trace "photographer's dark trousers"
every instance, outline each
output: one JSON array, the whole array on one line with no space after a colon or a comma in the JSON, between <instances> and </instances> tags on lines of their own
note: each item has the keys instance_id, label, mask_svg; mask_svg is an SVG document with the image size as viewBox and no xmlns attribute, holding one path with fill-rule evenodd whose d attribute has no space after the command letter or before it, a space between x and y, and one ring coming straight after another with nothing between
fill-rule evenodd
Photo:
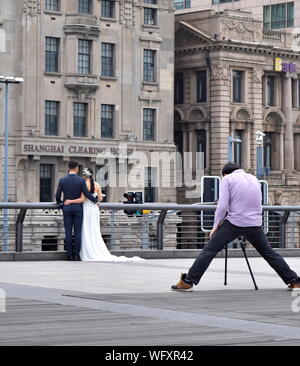
<instances>
[{"instance_id":1,"label":"photographer's dark trousers","mask_svg":"<svg viewBox=\"0 0 300 366\"><path fill-rule=\"evenodd\" d=\"M66 249L69 257L78 256L81 248L81 233L83 217L83 213L82 209L78 210L64 210L63 212L65 232L65 237ZM75 247L73 252L72 243L72 235L73 229L74 227L75 241Z\"/></svg>"},{"instance_id":2,"label":"photographer's dark trousers","mask_svg":"<svg viewBox=\"0 0 300 366\"><path fill-rule=\"evenodd\" d=\"M293 280L297 279L297 274L293 271L290 268L283 258L277 253L273 249L270 245L262 227L239 227L232 224L227 220L225 220L221 227L218 228L195 261L189 271L185 279L187 281L193 282L193 284L197 285L213 259L217 254L220 251L230 242L240 236L244 236L255 248L260 254L278 274L287 285Z\"/></svg>"}]
</instances>

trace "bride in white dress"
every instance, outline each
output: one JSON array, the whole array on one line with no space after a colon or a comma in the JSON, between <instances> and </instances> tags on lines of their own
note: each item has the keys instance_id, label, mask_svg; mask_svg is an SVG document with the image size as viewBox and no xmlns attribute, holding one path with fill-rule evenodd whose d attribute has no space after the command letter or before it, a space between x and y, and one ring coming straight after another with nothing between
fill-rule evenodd
<instances>
[{"instance_id":1,"label":"bride in white dress","mask_svg":"<svg viewBox=\"0 0 300 366\"><path fill-rule=\"evenodd\" d=\"M100 227L100 214L98 205L89 200L82 194L80 198L75 200L66 200L64 204L83 203L83 219L81 237L81 247L80 256L82 261L114 261L118 262L125 261L143 261L144 259L134 256L136 257L115 256L110 253L102 237ZM93 180L93 171L89 168L85 168L82 173L87 185L88 190L95 196L98 196L99 201L103 200L101 188L99 184Z\"/></svg>"}]
</instances>

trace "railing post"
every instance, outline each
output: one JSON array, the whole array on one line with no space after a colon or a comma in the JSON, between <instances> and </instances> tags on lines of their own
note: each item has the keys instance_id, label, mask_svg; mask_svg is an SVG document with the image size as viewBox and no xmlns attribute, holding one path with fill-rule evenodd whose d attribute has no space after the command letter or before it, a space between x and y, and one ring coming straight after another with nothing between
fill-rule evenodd
<instances>
[{"instance_id":1,"label":"railing post","mask_svg":"<svg viewBox=\"0 0 300 366\"><path fill-rule=\"evenodd\" d=\"M18 252L22 252L23 248L23 225L24 221L27 211L27 209L20 209L20 211L17 218L16 225L16 234L15 251Z\"/></svg>"},{"instance_id":2,"label":"railing post","mask_svg":"<svg viewBox=\"0 0 300 366\"><path fill-rule=\"evenodd\" d=\"M286 246L286 224L288 220L290 213L290 211L285 211L282 217L280 224L280 248L285 248Z\"/></svg>"},{"instance_id":3,"label":"railing post","mask_svg":"<svg viewBox=\"0 0 300 366\"><path fill-rule=\"evenodd\" d=\"M161 210L161 212L158 219L157 224L157 250L163 250L164 245L163 244L163 227L165 218L167 214L167 210Z\"/></svg>"}]
</instances>

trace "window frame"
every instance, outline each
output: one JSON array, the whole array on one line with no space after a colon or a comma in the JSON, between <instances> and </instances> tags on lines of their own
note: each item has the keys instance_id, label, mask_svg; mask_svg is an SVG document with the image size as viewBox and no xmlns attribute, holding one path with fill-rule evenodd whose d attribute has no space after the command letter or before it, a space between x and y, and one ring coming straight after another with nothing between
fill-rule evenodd
<instances>
[{"instance_id":1,"label":"window frame","mask_svg":"<svg viewBox=\"0 0 300 366\"><path fill-rule=\"evenodd\" d=\"M246 73L244 70L236 69L232 69L232 102L235 103L242 104L240 103L245 103L246 98L245 93L245 77ZM236 93L235 86L236 88L235 79L238 80L235 76L235 73L238 73L238 75L241 75L240 81L241 79L240 89L240 93L238 93L240 97L238 101L236 98Z\"/></svg>"},{"instance_id":2,"label":"window frame","mask_svg":"<svg viewBox=\"0 0 300 366\"><path fill-rule=\"evenodd\" d=\"M59 126L60 106L60 102L58 101L49 100L45 100L45 135L48 136L58 136L59 134ZM53 132L51 125L52 124L54 119L55 127L55 132L51 134L51 129ZM56 115L51 113L52 111L56 111ZM51 112L48 115L47 112Z\"/></svg>"},{"instance_id":3,"label":"window frame","mask_svg":"<svg viewBox=\"0 0 300 366\"><path fill-rule=\"evenodd\" d=\"M156 141L156 129L157 113L157 109L155 108L151 108L145 107L142 109L143 117L143 141ZM150 116L145 114L151 110L152 112L152 118L151 122L149 118L149 120L146 119ZM149 130L151 132L148 134ZM149 125L153 125L149 127Z\"/></svg>"},{"instance_id":4,"label":"window frame","mask_svg":"<svg viewBox=\"0 0 300 366\"><path fill-rule=\"evenodd\" d=\"M54 197L54 172L55 166L54 164L42 163L39 166L39 196L40 202L52 202ZM48 184L48 187L50 187L50 195L48 192L48 196L49 198L45 200L43 197L45 188L42 182L42 179L46 180L47 178L48 182L50 179L50 184ZM49 177L42 177L42 167L45 167L50 168L50 172L48 172Z\"/></svg>"},{"instance_id":5,"label":"window frame","mask_svg":"<svg viewBox=\"0 0 300 366\"><path fill-rule=\"evenodd\" d=\"M45 36L45 72L49 72L58 73L59 71L59 63L60 43L60 39L61 38Z\"/></svg>"},{"instance_id":6,"label":"window frame","mask_svg":"<svg viewBox=\"0 0 300 366\"><path fill-rule=\"evenodd\" d=\"M157 8L152 8L144 7L144 14L143 25L148 26L157 26L158 24L158 13Z\"/></svg>"},{"instance_id":7,"label":"window frame","mask_svg":"<svg viewBox=\"0 0 300 366\"><path fill-rule=\"evenodd\" d=\"M115 10L116 2L113 0L101 0L101 18L111 19L115 19L116 15L115 14ZM107 15L107 11L109 15L108 17Z\"/></svg>"},{"instance_id":8,"label":"window frame","mask_svg":"<svg viewBox=\"0 0 300 366\"><path fill-rule=\"evenodd\" d=\"M83 137L87 137L87 132L88 112L88 103L78 102L74 102L73 107L73 136L78 138ZM76 110L76 106L82 106L84 110L77 109ZM76 131L79 131L81 128L83 132L84 133L80 134ZM83 115L76 115L76 112L82 113L83 110ZM83 120L83 124L78 123L78 118L81 123Z\"/></svg>"},{"instance_id":9,"label":"window frame","mask_svg":"<svg viewBox=\"0 0 300 366\"><path fill-rule=\"evenodd\" d=\"M156 69L157 55L157 50L149 49L143 49L143 82L150 83L156 83L157 81ZM146 57L146 53L151 53L151 60L149 55L147 56ZM146 65L151 65L151 67L150 68ZM148 57L148 62L147 60Z\"/></svg>"},{"instance_id":10,"label":"window frame","mask_svg":"<svg viewBox=\"0 0 300 366\"><path fill-rule=\"evenodd\" d=\"M78 13L81 14L93 14L93 1L91 0L78 0ZM87 11L84 10L87 9ZM87 6L85 5L88 4Z\"/></svg>"},{"instance_id":11,"label":"window frame","mask_svg":"<svg viewBox=\"0 0 300 366\"><path fill-rule=\"evenodd\" d=\"M91 59L92 53L92 41L90 40L82 39L78 39L78 74L85 75L91 75L92 71L92 57ZM84 46L81 46L83 43L88 44L88 47ZM84 49L89 51L88 52L84 52L83 53ZM87 63L88 67L85 67ZM83 71L87 69L87 72ZM87 59L84 58L87 57Z\"/></svg>"},{"instance_id":12,"label":"window frame","mask_svg":"<svg viewBox=\"0 0 300 366\"><path fill-rule=\"evenodd\" d=\"M267 30L276 29L293 28L295 23L295 3L294 1L290 1L288 2L284 2L276 4L272 4L263 6L263 29ZM275 12L277 9L278 15L278 19L280 19L279 14L280 16L279 11L280 7L284 6L284 20L282 19L276 21L272 19L275 17ZM281 23L284 22L284 24Z\"/></svg>"},{"instance_id":13,"label":"window frame","mask_svg":"<svg viewBox=\"0 0 300 366\"><path fill-rule=\"evenodd\" d=\"M45 10L48 11L55 12L59 12L60 10L60 0L45 0ZM55 2L55 3L53 6L53 2Z\"/></svg>"},{"instance_id":14,"label":"window frame","mask_svg":"<svg viewBox=\"0 0 300 366\"><path fill-rule=\"evenodd\" d=\"M207 70L198 70L196 73L196 102L199 103L207 103L208 99L208 81ZM206 76L205 77L201 79L205 81L202 85L204 86L204 97L202 98L200 98L199 94L201 94L200 91L199 86L200 76L201 74Z\"/></svg>"},{"instance_id":15,"label":"window frame","mask_svg":"<svg viewBox=\"0 0 300 366\"><path fill-rule=\"evenodd\" d=\"M184 72L175 72L174 85L174 104L177 105L184 104L184 99L185 101L184 94ZM178 77L179 75L181 76L181 80L178 81Z\"/></svg>"},{"instance_id":16,"label":"window frame","mask_svg":"<svg viewBox=\"0 0 300 366\"><path fill-rule=\"evenodd\" d=\"M115 77L115 44L106 42L102 42L101 45L101 76L108 77ZM106 49L105 51L104 46L105 45L106 46L110 45L111 49L110 50ZM110 55L107 55L108 52L110 52ZM109 60L109 65L107 61L107 60ZM110 65L109 66L109 67L106 66Z\"/></svg>"},{"instance_id":17,"label":"window frame","mask_svg":"<svg viewBox=\"0 0 300 366\"><path fill-rule=\"evenodd\" d=\"M114 138L115 109L115 105L109 104L101 104L101 129L100 134L101 132L101 138L110 138L110 139ZM108 128L104 129L104 125L108 124L106 123L109 122L109 127L110 133L107 135L104 134L104 130L108 131L107 130L107 129ZM106 116L110 113L110 118ZM107 110L103 110L106 108L107 108ZM105 117L104 115L105 113L106 115Z\"/></svg>"}]
</instances>

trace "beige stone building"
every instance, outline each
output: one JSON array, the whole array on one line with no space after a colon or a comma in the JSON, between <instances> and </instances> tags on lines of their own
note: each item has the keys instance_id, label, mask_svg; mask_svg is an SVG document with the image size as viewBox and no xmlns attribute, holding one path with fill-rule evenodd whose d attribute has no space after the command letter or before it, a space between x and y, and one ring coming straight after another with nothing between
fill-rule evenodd
<instances>
[{"instance_id":1,"label":"beige stone building","mask_svg":"<svg viewBox=\"0 0 300 366\"><path fill-rule=\"evenodd\" d=\"M233 145L233 159L249 172L256 173L256 131L264 131L264 165L271 173L264 177L269 183L269 204L291 205L300 204L300 40L300 29L297 33L297 24L300 20L299 13L299 2L295 2L284 29L280 29L276 19L268 18L272 24L268 24L266 12L274 15L272 4L279 1L262 1L258 7L258 1L237 1L233 4L212 5L211 1L192 1L191 9L178 10L176 14L175 35L175 139L180 151L202 152L205 156L205 175L220 175L222 166L228 159L228 135L241 140ZM179 189L178 202L195 202L200 198L188 199L185 189ZM253 2L253 12L235 10L248 4ZM198 176L197 167L194 162L193 169L194 178ZM263 5L271 6L270 10L263 10ZM200 8L214 8L205 10L197 10L198 3Z\"/></svg>"},{"instance_id":2,"label":"beige stone building","mask_svg":"<svg viewBox=\"0 0 300 366\"><path fill-rule=\"evenodd\" d=\"M9 90L9 200L14 201L53 201L56 185L59 178L67 173L67 162L73 157L83 166L91 166L96 172L106 164L108 172L101 184L105 185L112 175L120 176L121 171L130 172L136 163L135 154L165 151L174 152L173 131L174 16L173 0L35 0L13 1L0 0L0 75L24 77L22 85L10 85ZM126 181L117 181L106 190L108 201L119 202L123 200L123 193L127 190L143 190L147 201L167 202L176 200L176 188L154 188L153 181L159 179L157 168L151 168L149 161L140 165L141 186L128 185ZM4 90L1 86L0 93L0 136L1 158L0 197L3 197L3 128ZM129 154L122 154L122 148Z\"/></svg>"}]
</instances>

